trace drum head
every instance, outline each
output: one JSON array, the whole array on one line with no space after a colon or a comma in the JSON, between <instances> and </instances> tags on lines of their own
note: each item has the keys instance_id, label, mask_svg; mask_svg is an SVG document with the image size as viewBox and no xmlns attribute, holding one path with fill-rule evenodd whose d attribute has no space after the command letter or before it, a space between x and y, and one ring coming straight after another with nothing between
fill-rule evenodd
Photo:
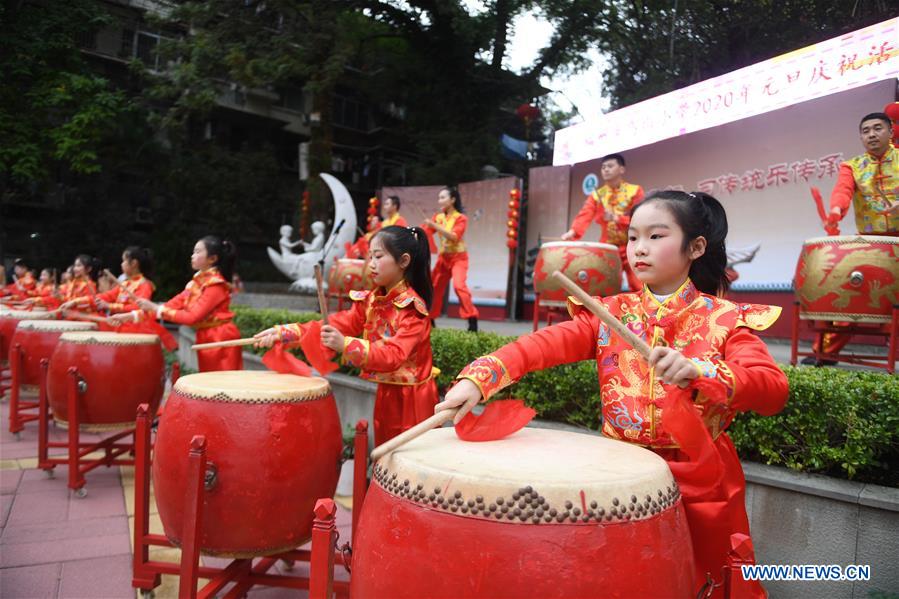
<instances>
[{"instance_id":1,"label":"drum head","mask_svg":"<svg viewBox=\"0 0 899 599\"><path fill-rule=\"evenodd\" d=\"M47 332L62 332L89 331L97 330L97 325L92 322L73 321L61 320L23 320L17 326L17 330L23 330Z\"/></svg>"},{"instance_id":2,"label":"drum head","mask_svg":"<svg viewBox=\"0 0 899 599\"><path fill-rule=\"evenodd\" d=\"M611 244L594 242L574 241L555 241L553 242L546 242L541 244L540 248L561 248L565 247L572 248L599 248L617 252L617 246Z\"/></svg>"},{"instance_id":3,"label":"drum head","mask_svg":"<svg viewBox=\"0 0 899 599\"><path fill-rule=\"evenodd\" d=\"M192 399L244 403L291 403L321 399L330 396L330 386L326 379L319 377L307 377L263 371L220 371L186 375L178 378L173 391Z\"/></svg>"},{"instance_id":4,"label":"drum head","mask_svg":"<svg viewBox=\"0 0 899 599\"><path fill-rule=\"evenodd\" d=\"M608 518L633 520L652 516L674 503L679 498L679 490L664 459L640 446L596 436L542 429L526 428L505 439L489 442L467 442L459 440L452 427L429 431L378 461L375 472L376 479L388 492L428 504L464 515L470 511L482 517L495 517L498 511L509 520L529 521L535 517L567 515L579 521L586 516L595 521ZM501 506L511 504L514 509L503 511Z\"/></svg>"},{"instance_id":5,"label":"drum head","mask_svg":"<svg viewBox=\"0 0 899 599\"><path fill-rule=\"evenodd\" d=\"M48 312L39 312L16 310L5 310L0 313L0 318L6 319L29 320L43 320L55 318L55 315Z\"/></svg>"},{"instance_id":6,"label":"drum head","mask_svg":"<svg viewBox=\"0 0 899 599\"><path fill-rule=\"evenodd\" d=\"M150 334L105 332L97 331L90 332L69 332L63 333L60 337L60 343L67 342L65 343L96 345L149 345L158 344L159 340L158 336Z\"/></svg>"},{"instance_id":7,"label":"drum head","mask_svg":"<svg viewBox=\"0 0 899 599\"><path fill-rule=\"evenodd\" d=\"M899 245L899 237L884 235L866 235L858 234L852 235L829 236L806 239L804 245L827 243L840 245L858 243L883 244Z\"/></svg>"}]
</instances>

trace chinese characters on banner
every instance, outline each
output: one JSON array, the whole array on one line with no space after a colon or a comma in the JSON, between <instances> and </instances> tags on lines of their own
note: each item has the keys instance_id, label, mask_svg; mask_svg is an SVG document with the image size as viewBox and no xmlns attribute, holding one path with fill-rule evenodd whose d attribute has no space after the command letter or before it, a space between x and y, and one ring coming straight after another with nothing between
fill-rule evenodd
<instances>
[{"instance_id":1,"label":"chinese characters on banner","mask_svg":"<svg viewBox=\"0 0 899 599\"><path fill-rule=\"evenodd\" d=\"M791 105L851 89L899 75L899 17L811 46L608 113L556 132L553 165L560 165L584 162L614 152L620 152L670 138L761 114ZM771 174L776 185L796 176L788 167L786 171ZM765 171L762 180L767 187L769 174ZM757 178L751 185L760 184Z\"/></svg>"},{"instance_id":2,"label":"chinese characters on banner","mask_svg":"<svg viewBox=\"0 0 899 599\"><path fill-rule=\"evenodd\" d=\"M790 162L784 162L770 165L763 169L754 169L745 171L742 175L730 173L702 180L697 183L697 190L714 195L719 194L732 194L736 192L755 191L790 184L810 183L813 179L818 180L836 177L840 164L843 160L843 153L832 153L816 159L807 158Z\"/></svg>"}]
</instances>

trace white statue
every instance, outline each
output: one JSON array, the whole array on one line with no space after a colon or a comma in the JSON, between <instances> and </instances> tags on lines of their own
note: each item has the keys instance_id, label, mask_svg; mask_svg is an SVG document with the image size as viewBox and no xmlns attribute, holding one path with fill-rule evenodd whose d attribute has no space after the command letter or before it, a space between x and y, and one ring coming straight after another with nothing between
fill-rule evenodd
<instances>
[{"instance_id":1,"label":"white statue","mask_svg":"<svg viewBox=\"0 0 899 599\"><path fill-rule=\"evenodd\" d=\"M310 242L301 241L302 244L306 252L312 252L319 251L323 248L325 240L324 232L325 230L325 224L320 221L316 221L311 224L311 229L314 236L313 240Z\"/></svg>"},{"instance_id":2,"label":"white statue","mask_svg":"<svg viewBox=\"0 0 899 599\"><path fill-rule=\"evenodd\" d=\"M305 242L301 240L293 242L290 240L293 230L291 226L286 224L281 226L279 231L281 236L279 243L282 258L286 259L290 256L294 254L293 248Z\"/></svg>"},{"instance_id":3,"label":"white statue","mask_svg":"<svg viewBox=\"0 0 899 599\"><path fill-rule=\"evenodd\" d=\"M319 221L313 223L311 228L316 237L310 242L290 242L290 235L293 229L288 225L282 226L280 230L281 236L280 253L272 248L266 248L272 263L286 276L292 280L291 289L307 293L314 293L316 289L314 277L314 265L323 259L324 263L323 267L325 278L333 262L345 254L345 245L354 241L357 221L355 208L348 190L338 179L322 172L321 176L330 189L335 205L334 226L327 241L324 234L325 224ZM306 251L301 254L291 252L292 248L302 243Z\"/></svg>"}]
</instances>

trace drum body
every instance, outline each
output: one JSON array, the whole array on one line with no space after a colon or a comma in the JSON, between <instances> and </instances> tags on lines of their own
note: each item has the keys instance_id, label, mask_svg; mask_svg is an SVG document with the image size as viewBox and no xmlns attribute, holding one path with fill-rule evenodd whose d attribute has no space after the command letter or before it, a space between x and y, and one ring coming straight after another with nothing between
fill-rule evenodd
<instances>
[{"instance_id":1,"label":"drum body","mask_svg":"<svg viewBox=\"0 0 899 599\"><path fill-rule=\"evenodd\" d=\"M342 438L337 407L326 379L268 372L224 371L188 375L179 378L167 401L157 432L152 472L157 507L167 538L180 547L183 531L189 445L195 435L205 435L207 442L206 490L203 499L202 526L198 540L202 553L239 558L266 555L301 546L310 538L315 500L334 495L339 474Z\"/></svg>"},{"instance_id":2,"label":"drum body","mask_svg":"<svg viewBox=\"0 0 899 599\"><path fill-rule=\"evenodd\" d=\"M12 338L19 322L25 320L49 320L54 318L54 315L46 312L36 312L16 310L4 310L0 312L0 363L6 363L11 345Z\"/></svg>"},{"instance_id":3,"label":"drum body","mask_svg":"<svg viewBox=\"0 0 899 599\"><path fill-rule=\"evenodd\" d=\"M378 597L686 597L693 596L693 552L687 522L677 486L663 458L639 447L599 437L539 429L525 429L508 438L495 442L465 443L449 428L430 431L379 461L363 505L353 549L351 596L355 598Z\"/></svg>"},{"instance_id":4,"label":"drum body","mask_svg":"<svg viewBox=\"0 0 899 599\"><path fill-rule=\"evenodd\" d=\"M329 274L329 292L336 295L343 296L347 296L350 291L359 290L366 290L371 288L371 284L370 275L366 260L358 259L339 259L334 262L334 266Z\"/></svg>"},{"instance_id":5,"label":"drum body","mask_svg":"<svg viewBox=\"0 0 899 599\"><path fill-rule=\"evenodd\" d=\"M56 421L68 423L68 368L76 366L86 385L79 398L80 404L79 421L81 431L99 431L129 428L135 425L137 407L143 403L149 404L151 414L155 413L163 393L165 372L161 346L157 335L102 332L68 332L61 335L50 359L47 384L48 400Z\"/></svg>"},{"instance_id":6,"label":"drum body","mask_svg":"<svg viewBox=\"0 0 899 599\"><path fill-rule=\"evenodd\" d=\"M867 235L851 235L816 238L805 241L796 269L794 285L800 305L800 319L878 323L890 322L892 305L899 303L899 237Z\"/></svg>"},{"instance_id":7,"label":"drum body","mask_svg":"<svg viewBox=\"0 0 899 599\"><path fill-rule=\"evenodd\" d=\"M567 241L543 243L540 247L534 269L534 291L540 294L541 305L550 302L565 302L568 294L551 276L554 271L559 270L592 296L608 296L620 293L622 267L617 246L602 243Z\"/></svg>"},{"instance_id":8,"label":"drum body","mask_svg":"<svg viewBox=\"0 0 899 599\"><path fill-rule=\"evenodd\" d=\"M64 332L92 331L97 329L97 324L90 322L55 320L24 320L19 323L13 336L12 345L20 344L23 351L22 368L19 374L19 384L26 387L37 387L40 383L40 361L45 358L50 359L60 337Z\"/></svg>"}]
</instances>

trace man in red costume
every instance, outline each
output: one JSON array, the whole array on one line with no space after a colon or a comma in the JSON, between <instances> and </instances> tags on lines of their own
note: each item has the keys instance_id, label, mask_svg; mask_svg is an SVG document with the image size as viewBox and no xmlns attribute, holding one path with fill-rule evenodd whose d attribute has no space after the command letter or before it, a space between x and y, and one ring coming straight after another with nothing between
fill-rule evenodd
<instances>
[{"instance_id":1,"label":"man in red costume","mask_svg":"<svg viewBox=\"0 0 899 599\"><path fill-rule=\"evenodd\" d=\"M839 222L847 215L850 205L854 208L857 233L867 235L899 236L899 151L891 143L893 130L890 118L884 113L872 113L862 118L859 126L860 138L866 152L840 164L838 179L831 194L829 214L823 224L826 230L839 232ZM846 334L827 333L814 346L814 351L822 351L827 354L837 355L852 337ZM826 365L835 364L834 360L825 359L819 360L811 356L802 360L803 364Z\"/></svg>"},{"instance_id":2,"label":"man in red costume","mask_svg":"<svg viewBox=\"0 0 899 599\"><path fill-rule=\"evenodd\" d=\"M604 185L595 189L587 198L568 231L561 236L563 240L580 240L591 223L595 221L601 228L600 242L618 246L622 265L631 291L641 290L642 285L631 270L626 258L627 230L630 220L629 214L632 208L644 198L642 186L625 182L624 177L626 169L624 156L618 154L610 154L602 158L600 172Z\"/></svg>"}]
</instances>

